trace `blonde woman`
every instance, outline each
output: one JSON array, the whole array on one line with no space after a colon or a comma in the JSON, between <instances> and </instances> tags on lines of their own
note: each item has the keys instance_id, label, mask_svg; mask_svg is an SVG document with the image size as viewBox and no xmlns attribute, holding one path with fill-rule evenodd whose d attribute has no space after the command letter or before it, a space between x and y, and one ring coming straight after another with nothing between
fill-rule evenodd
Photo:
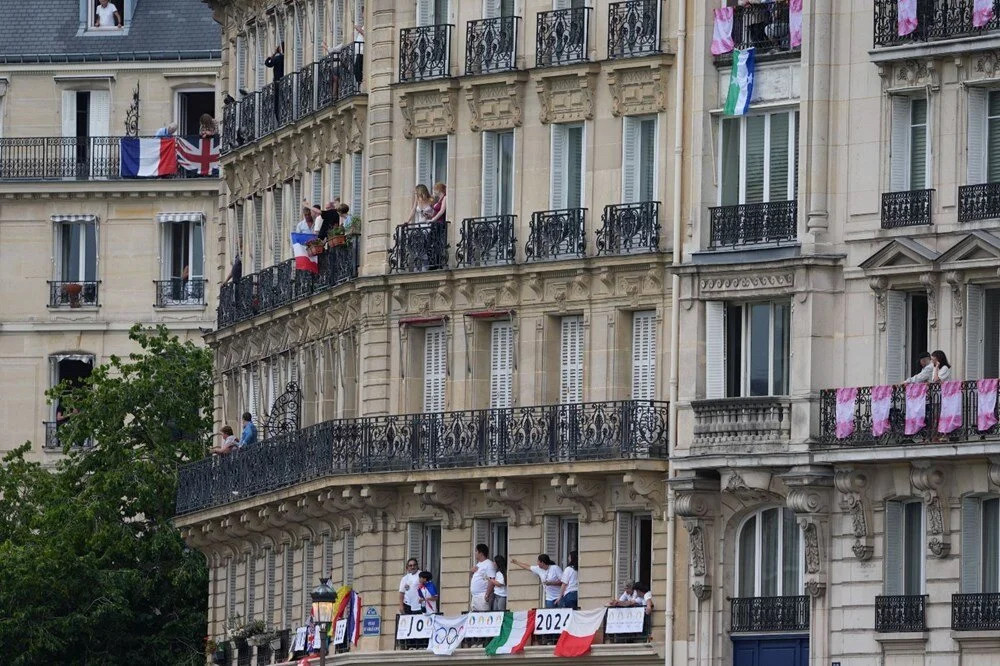
<instances>
[{"instance_id":1,"label":"blonde woman","mask_svg":"<svg viewBox=\"0 0 1000 666\"><path fill-rule=\"evenodd\" d=\"M415 187L414 196L414 201L408 221L415 224L421 224L429 222L434 215L434 202L426 185L420 184Z\"/></svg>"}]
</instances>

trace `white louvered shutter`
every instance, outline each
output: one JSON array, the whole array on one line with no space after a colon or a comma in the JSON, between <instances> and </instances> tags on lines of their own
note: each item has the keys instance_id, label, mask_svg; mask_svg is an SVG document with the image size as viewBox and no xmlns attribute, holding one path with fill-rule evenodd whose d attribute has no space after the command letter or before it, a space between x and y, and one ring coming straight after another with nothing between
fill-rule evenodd
<instances>
[{"instance_id":1,"label":"white louvered shutter","mask_svg":"<svg viewBox=\"0 0 1000 666\"><path fill-rule=\"evenodd\" d=\"M905 342L906 326L906 293L898 291L887 291L886 296L886 328L885 332L886 340L885 382L892 383L903 381L907 376L907 370Z\"/></svg>"},{"instance_id":2,"label":"white louvered shutter","mask_svg":"<svg viewBox=\"0 0 1000 666\"><path fill-rule=\"evenodd\" d=\"M640 200L639 191L639 175L640 165L638 157L639 151L640 121L635 118L626 116L623 120L622 155L622 203L632 203Z\"/></svg>"},{"instance_id":3,"label":"white louvered shutter","mask_svg":"<svg viewBox=\"0 0 1000 666\"><path fill-rule=\"evenodd\" d=\"M254 218L253 260L254 271L259 272L263 267L263 238L264 232L263 207L262 198L257 196L252 199L252 206Z\"/></svg>"},{"instance_id":4,"label":"white louvered shutter","mask_svg":"<svg viewBox=\"0 0 1000 666\"><path fill-rule=\"evenodd\" d=\"M564 405L579 403L583 401L583 320L582 316L566 316L561 319L560 379L560 404Z\"/></svg>"},{"instance_id":5,"label":"white louvered shutter","mask_svg":"<svg viewBox=\"0 0 1000 666\"><path fill-rule=\"evenodd\" d=\"M633 400L655 400L656 372L656 315L655 311L634 312L633 319L632 356L632 385L631 396Z\"/></svg>"},{"instance_id":6,"label":"white louvered shutter","mask_svg":"<svg viewBox=\"0 0 1000 666\"><path fill-rule=\"evenodd\" d=\"M766 128L769 117L762 115L752 115L744 118L744 136L745 148L744 153L743 198L741 203L758 203L765 201L765 179L766 157L765 153L766 141Z\"/></svg>"},{"instance_id":7,"label":"white louvered shutter","mask_svg":"<svg viewBox=\"0 0 1000 666\"><path fill-rule=\"evenodd\" d=\"M971 185L985 183L987 167L986 165L988 148L986 139L987 117L987 92L984 88L973 87L968 89L967 147L968 164L967 169L967 184Z\"/></svg>"},{"instance_id":8,"label":"white louvered shutter","mask_svg":"<svg viewBox=\"0 0 1000 666\"><path fill-rule=\"evenodd\" d=\"M726 334L726 303L721 301L708 301L706 305L705 340L705 365L706 369L705 390L707 399L716 399L726 397L726 367L727 363Z\"/></svg>"},{"instance_id":9,"label":"white louvered shutter","mask_svg":"<svg viewBox=\"0 0 1000 666\"><path fill-rule=\"evenodd\" d=\"M967 496L962 498L961 566L961 592L966 594L979 593L983 591L981 587L982 521L982 500L978 497Z\"/></svg>"},{"instance_id":10,"label":"white louvered shutter","mask_svg":"<svg viewBox=\"0 0 1000 666\"><path fill-rule=\"evenodd\" d=\"M496 132L484 131L482 135L482 195L481 210L483 216L492 216L498 214L497 205L497 158L498 136Z\"/></svg>"},{"instance_id":11,"label":"white louvered shutter","mask_svg":"<svg viewBox=\"0 0 1000 666\"><path fill-rule=\"evenodd\" d=\"M334 0L333 33L334 45L341 45L344 41L344 32L345 10L344 0Z\"/></svg>"},{"instance_id":12,"label":"white louvered shutter","mask_svg":"<svg viewBox=\"0 0 1000 666\"><path fill-rule=\"evenodd\" d=\"M566 188L567 168L566 157L568 150L568 134L567 127L562 124L551 124L550 172L550 209L561 209L566 208L567 186Z\"/></svg>"},{"instance_id":13,"label":"white louvered shutter","mask_svg":"<svg viewBox=\"0 0 1000 666\"><path fill-rule=\"evenodd\" d=\"M305 623L309 622L311 607L311 600L307 590L310 588L314 579L314 546L311 539L305 539L303 548L304 554L303 579L302 610L302 622Z\"/></svg>"},{"instance_id":14,"label":"white louvered shutter","mask_svg":"<svg viewBox=\"0 0 1000 666\"><path fill-rule=\"evenodd\" d=\"M350 205L350 211L352 215L357 215L363 219L362 211L363 199L364 178L363 163L363 153L357 152L352 155L352 195Z\"/></svg>"},{"instance_id":15,"label":"white louvered shutter","mask_svg":"<svg viewBox=\"0 0 1000 666\"><path fill-rule=\"evenodd\" d=\"M266 30L260 27L254 31L255 57L255 89L258 90L264 87L266 82L265 77L266 68L264 62L268 54L265 54L266 44Z\"/></svg>"},{"instance_id":16,"label":"white louvered shutter","mask_svg":"<svg viewBox=\"0 0 1000 666\"><path fill-rule=\"evenodd\" d=\"M289 544L284 547L284 560L282 570L283 580L282 584L284 593L282 603L282 612L283 618L282 627L290 630L292 622L292 614L294 594L294 560L295 552Z\"/></svg>"},{"instance_id":17,"label":"white louvered shutter","mask_svg":"<svg viewBox=\"0 0 1000 666\"><path fill-rule=\"evenodd\" d=\"M486 544L488 547L490 540L490 521L487 519L473 519L473 542L472 547L473 551L478 544ZM493 552L491 555L495 555Z\"/></svg>"},{"instance_id":18,"label":"white louvered shutter","mask_svg":"<svg viewBox=\"0 0 1000 666\"><path fill-rule=\"evenodd\" d=\"M329 163L330 185L331 200L342 196L342 165L340 161L337 161Z\"/></svg>"},{"instance_id":19,"label":"white louvered shutter","mask_svg":"<svg viewBox=\"0 0 1000 666\"><path fill-rule=\"evenodd\" d=\"M896 192L909 190L909 148L910 126L910 98L898 95L890 97L891 111L890 168L890 191Z\"/></svg>"},{"instance_id":20,"label":"white louvered shutter","mask_svg":"<svg viewBox=\"0 0 1000 666\"><path fill-rule=\"evenodd\" d=\"M422 184L428 187L429 191L433 186L433 177L432 166L433 148L432 141L427 139L417 139L416 144L416 158L417 184Z\"/></svg>"},{"instance_id":21,"label":"white louvered shutter","mask_svg":"<svg viewBox=\"0 0 1000 666\"><path fill-rule=\"evenodd\" d=\"M237 568L236 564L231 557L228 557L226 565L227 573L227 598L227 619L235 616L236 612L236 590Z\"/></svg>"},{"instance_id":22,"label":"white louvered shutter","mask_svg":"<svg viewBox=\"0 0 1000 666\"><path fill-rule=\"evenodd\" d=\"M553 9L556 10L564 9L568 9L572 7L572 0L553 0Z\"/></svg>"},{"instance_id":23,"label":"white louvered shutter","mask_svg":"<svg viewBox=\"0 0 1000 666\"><path fill-rule=\"evenodd\" d=\"M89 125L88 132L90 137L107 137L110 132L110 121L111 105L110 92L106 90L94 90L90 92L89 121Z\"/></svg>"},{"instance_id":24,"label":"white louvered shutter","mask_svg":"<svg viewBox=\"0 0 1000 666\"><path fill-rule=\"evenodd\" d=\"M301 217L301 210L303 198L302 186L302 182L301 178L295 178L292 182L292 192L293 200L290 207L293 212L293 227Z\"/></svg>"},{"instance_id":25,"label":"white louvered shutter","mask_svg":"<svg viewBox=\"0 0 1000 666\"><path fill-rule=\"evenodd\" d=\"M483 18L487 19L501 17L501 0L483 0Z\"/></svg>"},{"instance_id":26,"label":"white louvered shutter","mask_svg":"<svg viewBox=\"0 0 1000 666\"><path fill-rule=\"evenodd\" d=\"M434 16L434 0L417 0L416 7L416 12L417 26L427 26L433 24Z\"/></svg>"},{"instance_id":27,"label":"white louvered shutter","mask_svg":"<svg viewBox=\"0 0 1000 666\"><path fill-rule=\"evenodd\" d=\"M275 554L273 548L267 548L265 560L265 621L270 625L274 622L275 602L275 580L276 576L275 565Z\"/></svg>"},{"instance_id":28,"label":"white louvered shutter","mask_svg":"<svg viewBox=\"0 0 1000 666\"><path fill-rule=\"evenodd\" d=\"M425 329L424 360L424 413L434 413L443 412L445 407L445 390L447 377L446 354L446 335L444 326L439 326Z\"/></svg>"},{"instance_id":29,"label":"white louvered shutter","mask_svg":"<svg viewBox=\"0 0 1000 666\"><path fill-rule=\"evenodd\" d=\"M971 284L967 286L967 297L965 341L965 376L967 380L979 379L983 377L984 323L984 291L982 285Z\"/></svg>"},{"instance_id":30,"label":"white louvered shutter","mask_svg":"<svg viewBox=\"0 0 1000 666\"><path fill-rule=\"evenodd\" d=\"M633 514L626 512L618 511L615 515L616 528L615 533L615 595L624 588L625 584L632 581L633 574L632 569L632 544L633 538L632 534Z\"/></svg>"},{"instance_id":31,"label":"white louvered shutter","mask_svg":"<svg viewBox=\"0 0 1000 666\"><path fill-rule=\"evenodd\" d=\"M491 364L490 387L490 409L505 409L513 406L513 325L509 322L494 322L491 326Z\"/></svg>"},{"instance_id":32,"label":"white louvered shutter","mask_svg":"<svg viewBox=\"0 0 1000 666\"><path fill-rule=\"evenodd\" d=\"M77 133L76 128L76 91L64 90L61 95L62 99L61 122L63 137L75 137Z\"/></svg>"},{"instance_id":33,"label":"white louvered shutter","mask_svg":"<svg viewBox=\"0 0 1000 666\"><path fill-rule=\"evenodd\" d=\"M245 617L252 617L255 615L256 589L256 570L257 558L251 554L247 556L246 563L246 577L245 598Z\"/></svg>"},{"instance_id":34,"label":"white louvered shutter","mask_svg":"<svg viewBox=\"0 0 1000 666\"><path fill-rule=\"evenodd\" d=\"M769 115L768 139L769 143L767 192L766 201L782 201L790 199L789 175L790 169L789 135L791 114L783 112Z\"/></svg>"},{"instance_id":35,"label":"white louvered shutter","mask_svg":"<svg viewBox=\"0 0 1000 666\"><path fill-rule=\"evenodd\" d=\"M312 172L311 195L311 204L319 204L322 208L324 204L323 199L322 182L323 184L322 170L316 170Z\"/></svg>"},{"instance_id":36,"label":"white louvered shutter","mask_svg":"<svg viewBox=\"0 0 1000 666\"><path fill-rule=\"evenodd\" d=\"M423 524L418 522L409 522L407 525L407 560L415 558L422 567L429 566L421 560L423 541Z\"/></svg>"},{"instance_id":37,"label":"white louvered shutter","mask_svg":"<svg viewBox=\"0 0 1000 666\"><path fill-rule=\"evenodd\" d=\"M323 43L326 38L328 33L326 19L326 0L316 0L315 7L315 14L313 26L313 61L317 61L325 55L323 48Z\"/></svg>"},{"instance_id":38,"label":"white louvered shutter","mask_svg":"<svg viewBox=\"0 0 1000 666\"><path fill-rule=\"evenodd\" d=\"M543 515L543 547L544 553L548 555L554 560L558 560L559 555L560 525L560 517L553 515Z\"/></svg>"},{"instance_id":39,"label":"white louvered shutter","mask_svg":"<svg viewBox=\"0 0 1000 666\"><path fill-rule=\"evenodd\" d=\"M567 129L567 144L566 207L574 208L583 206L583 190L585 163L584 151L585 133L584 126L575 126Z\"/></svg>"},{"instance_id":40,"label":"white louvered shutter","mask_svg":"<svg viewBox=\"0 0 1000 666\"><path fill-rule=\"evenodd\" d=\"M323 533L323 567L321 575L325 576L329 576L333 566L334 545L332 536L328 533Z\"/></svg>"},{"instance_id":41,"label":"white louvered shutter","mask_svg":"<svg viewBox=\"0 0 1000 666\"><path fill-rule=\"evenodd\" d=\"M986 119L984 127L985 131L985 170L983 182L1000 182L1000 90L991 90L987 98Z\"/></svg>"},{"instance_id":42,"label":"white louvered shutter","mask_svg":"<svg viewBox=\"0 0 1000 666\"><path fill-rule=\"evenodd\" d=\"M294 6L293 27L294 32L293 36L294 42L293 60L295 70L301 70L304 59L304 39L301 8L298 6Z\"/></svg>"},{"instance_id":43,"label":"white louvered shutter","mask_svg":"<svg viewBox=\"0 0 1000 666\"><path fill-rule=\"evenodd\" d=\"M239 98L238 89L246 89L247 73L247 47L246 38L241 35L236 38L235 50L236 52L236 68L235 77L237 90L232 92L234 97Z\"/></svg>"},{"instance_id":44,"label":"white louvered shutter","mask_svg":"<svg viewBox=\"0 0 1000 666\"><path fill-rule=\"evenodd\" d=\"M903 505L897 501L885 501L884 559L884 576L885 594L890 596L903 594L903 549L902 536L903 532L902 523Z\"/></svg>"},{"instance_id":45,"label":"white louvered shutter","mask_svg":"<svg viewBox=\"0 0 1000 666\"><path fill-rule=\"evenodd\" d=\"M285 246L285 219L283 195L283 185L278 185L272 190L273 208L273 233L272 238L273 246L272 250L274 264L281 263Z\"/></svg>"},{"instance_id":46,"label":"white louvered shutter","mask_svg":"<svg viewBox=\"0 0 1000 666\"><path fill-rule=\"evenodd\" d=\"M344 536L343 553L344 563L343 561L344 581L344 585L353 585L354 579L355 547L355 541L353 532L347 532Z\"/></svg>"}]
</instances>

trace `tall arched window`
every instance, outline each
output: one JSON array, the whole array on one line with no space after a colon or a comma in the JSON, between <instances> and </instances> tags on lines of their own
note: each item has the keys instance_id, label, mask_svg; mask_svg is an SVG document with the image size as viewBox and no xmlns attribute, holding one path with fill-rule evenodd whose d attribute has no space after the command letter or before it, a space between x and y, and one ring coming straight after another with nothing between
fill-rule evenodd
<instances>
[{"instance_id":1,"label":"tall arched window","mask_svg":"<svg viewBox=\"0 0 1000 666\"><path fill-rule=\"evenodd\" d=\"M802 544L801 531L796 521L794 512L784 508L776 507L757 511L744 521L738 532L736 589L739 597L760 597L795 596L802 594Z\"/></svg>"}]
</instances>

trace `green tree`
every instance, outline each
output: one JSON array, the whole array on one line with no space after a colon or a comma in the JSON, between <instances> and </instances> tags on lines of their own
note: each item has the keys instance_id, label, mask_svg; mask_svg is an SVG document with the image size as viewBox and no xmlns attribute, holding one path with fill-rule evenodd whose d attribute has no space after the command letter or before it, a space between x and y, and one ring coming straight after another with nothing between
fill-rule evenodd
<instances>
[{"instance_id":1,"label":"green tree","mask_svg":"<svg viewBox=\"0 0 1000 666\"><path fill-rule=\"evenodd\" d=\"M140 350L126 358L113 357L79 386L59 385L48 394L69 415L58 431L68 455L50 470L25 459L30 443L4 456L0 472L0 662L14 666L41 664L203 664L207 577L204 557L186 548L172 522L178 465L204 456L211 428L211 353L188 342L180 342L163 328L143 329L135 325L129 334ZM89 440L98 444L83 451L68 444Z\"/></svg>"}]
</instances>

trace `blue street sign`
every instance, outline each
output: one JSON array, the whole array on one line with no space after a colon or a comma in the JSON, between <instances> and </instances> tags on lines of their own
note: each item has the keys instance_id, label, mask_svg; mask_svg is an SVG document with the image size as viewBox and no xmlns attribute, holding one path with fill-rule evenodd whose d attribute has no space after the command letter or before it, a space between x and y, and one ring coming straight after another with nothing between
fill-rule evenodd
<instances>
[{"instance_id":1,"label":"blue street sign","mask_svg":"<svg viewBox=\"0 0 1000 666\"><path fill-rule=\"evenodd\" d=\"M373 607L368 607L364 613L362 625L362 636L379 636L381 632L381 619L378 610Z\"/></svg>"}]
</instances>

